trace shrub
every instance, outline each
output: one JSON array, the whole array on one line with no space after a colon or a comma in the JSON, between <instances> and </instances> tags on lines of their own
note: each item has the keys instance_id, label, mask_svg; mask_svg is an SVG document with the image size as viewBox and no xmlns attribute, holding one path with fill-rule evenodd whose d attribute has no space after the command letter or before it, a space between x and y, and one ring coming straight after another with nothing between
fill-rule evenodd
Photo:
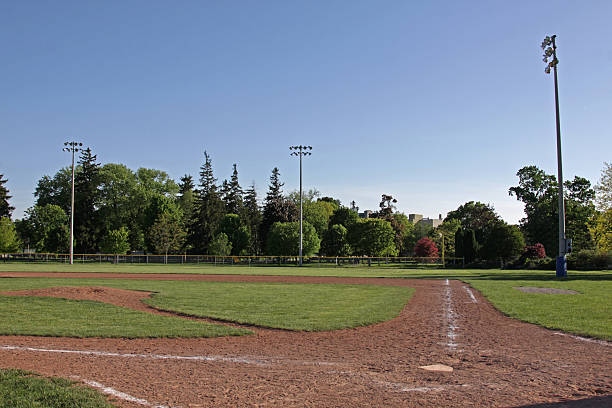
<instances>
[{"instance_id":1,"label":"shrub","mask_svg":"<svg viewBox=\"0 0 612 408\"><path fill-rule=\"evenodd\" d=\"M612 264L612 254L610 253L599 252L594 250L581 250L568 255L568 269L588 270L590 269L601 270L609 268Z\"/></svg>"}]
</instances>

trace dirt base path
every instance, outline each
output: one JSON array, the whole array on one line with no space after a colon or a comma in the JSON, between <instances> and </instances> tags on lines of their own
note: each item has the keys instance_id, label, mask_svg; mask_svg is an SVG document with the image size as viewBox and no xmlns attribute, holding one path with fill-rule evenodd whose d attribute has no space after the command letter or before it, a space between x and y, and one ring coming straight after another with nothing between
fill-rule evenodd
<instances>
[{"instance_id":1,"label":"dirt base path","mask_svg":"<svg viewBox=\"0 0 612 408\"><path fill-rule=\"evenodd\" d=\"M375 284L415 287L417 291L399 317L383 323L362 328L317 333L259 330L252 336L205 339L85 339L9 336L0 336L0 366L27 369L44 374L77 379L114 395L117 405L125 407L149 406L182 407L236 406L329 407L399 406L404 407L517 407L521 406L588 407L612 406L612 345L555 332L507 318L491 306L479 293L460 281L428 280L218 275L70 274L0 273L0 276L38 276L67 277L269 282ZM453 372L431 372L418 367L440 363L453 368ZM131 294L114 292L105 301L116 304ZM90 288L96 297L105 290Z\"/></svg>"}]
</instances>

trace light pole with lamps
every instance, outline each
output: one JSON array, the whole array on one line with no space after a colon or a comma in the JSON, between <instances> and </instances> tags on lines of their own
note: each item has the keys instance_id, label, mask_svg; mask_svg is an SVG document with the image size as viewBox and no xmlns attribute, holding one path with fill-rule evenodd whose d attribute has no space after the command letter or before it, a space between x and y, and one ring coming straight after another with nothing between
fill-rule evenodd
<instances>
[{"instance_id":1,"label":"light pole with lamps","mask_svg":"<svg viewBox=\"0 0 612 408\"><path fill-rule=\"evenodd\" d=\"M72 181L71 204L70 227L70 264L73 265L73 253L74 231L74 193L75 171L75 163L74 161L75 153L82 149L82 143L78 142L65 142L62 151L68 151L72 152Z\"/></svg>"},{"instance_id":2,"label":"light pole with lamps","mask_svg":"<svg viewBox=\"0 0 612 408\"><path fill-rule=\"evenodd\" d=\"M558 239L559 247L559 255L556 260L556 277L567 277L567 266L566 255L571 244L571 240L567 240L565 234L565 210L564 205L563 182L562 165L561 142L559 105L558 91L557 70L558 60L556 54L556 42L555 44L556 35L546 36L540 47L544 50L543 60L546 64L545 72L549 75L552 67L554 79L555 104L556 120L557 148L558 176L558 197L559 235Z\"/></svg>"},{"instance_id":3,"label":"light pole with lamps","mask_svg":"<svg viewBox=\"0 0 612 408\"><path fill-rule=\"evenodd\" d=\"M290 146L289 149L292 150L291 156L299 156L300 170L300 217L299 252L299 266L302 266L303 240L303 201L302 178L302 157L310 155L312 154L307 150L312 150L312 146L304 146L300 145L298 146Z\"/></svg>"}]
</instances>

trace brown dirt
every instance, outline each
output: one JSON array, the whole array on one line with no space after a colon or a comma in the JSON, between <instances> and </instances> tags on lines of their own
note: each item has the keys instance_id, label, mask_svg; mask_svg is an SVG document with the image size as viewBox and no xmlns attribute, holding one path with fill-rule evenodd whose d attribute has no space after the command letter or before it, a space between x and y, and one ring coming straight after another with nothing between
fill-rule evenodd
<instances>
[{"instance_id":1,"label":"brown dirt","mask_svg":"<svg viewBox=\"0 0 612 408\"><path fill-rule=\"evenodd\" d=\"M390 279L257 276L105 274L65 274L71 277L149 279L185 279L189 280L377 284L415 287L417 291L399 317L370 327L316 333L258 330L252 336L205 339L83 339L13 336L0 336L0 366L26 369L49 375L93 381L156 405L188 407L231 406L359 407L368 406L435 407L477 406L514 407L524 406L585 407L612 406L612 345L606 342L588 341L507 318L495 309L476 291L459 281ZM103 288L61 289L45 290L49 295L82 296L128 307L150 309L138 301L148 293ZM454 368L452 373L427 372L418 367L440 363ZM144 401L138 403L118 399L117 404L124 407L144 406ZM0 276L39 276L43 274L2 273ZM59 277L63 274L53 273L45 276ZM61 353L57 350L82 352Z\"/></svg>"}]
</instances>

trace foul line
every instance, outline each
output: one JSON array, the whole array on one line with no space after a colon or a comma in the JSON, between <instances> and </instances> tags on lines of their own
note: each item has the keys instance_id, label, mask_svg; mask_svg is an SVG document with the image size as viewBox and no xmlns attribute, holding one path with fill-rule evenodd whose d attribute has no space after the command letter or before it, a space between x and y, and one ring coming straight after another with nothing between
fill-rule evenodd
<instances>
[{"instance_id":1,"label":"foul line","mask_svg":"<svg viewBox=\"0 0 612 408\"><path fill-rule=\"evenodd\" d=\"M103 393L123 400L141 405L148 407L157 408L171 408L164 405L160 405L151 403L146 400L132 396L128 394L114 389L115 388L108 387L102 384L95 381L83 379L77 376L71 376L71 378L81 381L87 385L91 387L95 388L99 390Z\"/></svg>"},{"instance_id":2,"label":"foul line","mask_svg":"<svg viewBox=\"0 0 612 408\"><path fill-rule=\"evenodd\" d=\"M612 346L612 343L604 340L600 340L582 337L565 333L555 332L554 334L556 335L569 337L580 341L594 343L606 346Z\"/></svg>"},{"instance_id":3,"label":"foul line","mask_svg":"<svg viewBox=\"0 0 612 408\"><path fill-rule=\"evenodd\" d=\"M448 326L447 334L448 340L446 346L450 348L456 348L458 344L455 342L455 338L458 336L454 331L459 328L455 321L456 314L452 308L452 292L448 278L445 281L445 297L444 308L445 316Z\"/></svg>"},{"instance_id":4,"label":"foul line","mask_svg":"<svg viewBox=\"0 0 612 408\"><path fill-rule=\"evenodd\" d=\"M107 352L98 351L76 350L49 349L39 348L3 345L5 346L0 346L0 350L14 350L40 352L57 353L74 354L100 356L107 357L138 358L168 360L182 360L222 362L240 363L265 366L270 364L262 360L256 360L240 357L205 356L182 356L168 355L146 354L135 354L127 353L127 354Z\"/></svg>"},{"instance_id":5,"label":"foul line","mask_svg":"<svg viewBox=\"0 0 612 408\"><path fill-rule=\"evenodd\" d=\"M465 286L464 287L464 288L467 292L471 298L473 303L478 303L478 302L474 295L469 287Z\"/></svg>"}]
</instances>

